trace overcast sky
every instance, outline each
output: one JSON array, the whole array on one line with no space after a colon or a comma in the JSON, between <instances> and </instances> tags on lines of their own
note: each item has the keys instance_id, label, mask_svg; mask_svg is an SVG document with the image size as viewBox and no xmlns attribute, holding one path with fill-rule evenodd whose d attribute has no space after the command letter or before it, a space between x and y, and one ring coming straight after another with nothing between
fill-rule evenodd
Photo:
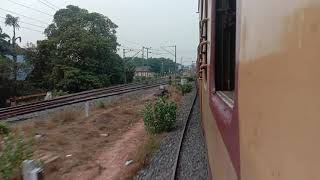
<instances>
[{"instance_id":1,"label":"overcast sky","mask_svg":"<svg viewBox=\"0 0 320 180\"><path fill-rule=\"evenodd\" d=\"M196 55L196 49L198 42L198 16L196 13L198 0L0 0L0 26L5 32L11 36L12 29L5 27L3 17L10 12L3 11L6 10L21 14L19 15L11 13L12 15L20 17L20 24L21 28L17 34L22 37L22 41L21 45L23 46L28 42L34 43L38 40L46 38L42 33L45 28L53 19L54 10L40 2L51 3L57 7L62 8L69 4L76 5L87 10L100 13L108 17L120 27L117 29L118 41L122 46L130 48L139 49L143 46L158 49L150 52L158 53L162 46L177 45L177 49L178 63L183 56L184 60L184 64L191 64L191 61L195 61ZM32 10L21 5L23 5L34 8ZM154 57L159 57L159 55L151 54ZM43 13L37 12L36 10L42 11ZM132 51L131 55L135 54ZM23 15L28 17L23 17Z\"/></svg>"}]
</instances>

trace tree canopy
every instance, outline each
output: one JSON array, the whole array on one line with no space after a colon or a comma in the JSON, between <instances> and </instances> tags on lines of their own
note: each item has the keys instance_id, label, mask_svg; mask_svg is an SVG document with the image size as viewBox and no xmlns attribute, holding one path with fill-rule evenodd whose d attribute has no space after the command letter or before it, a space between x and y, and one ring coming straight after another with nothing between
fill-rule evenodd
<instances>
[{"instance_id":1,"label":"tree canopy","mask_svg":"<svg viewBox=\"0 0 320 180\"><path fill-rule=\"evenodd\" d=\"M10 79L11 72L12 68L12 62L3 55L9 51L9 44L7 40L10 38L7 34L3 33L1 27L0 28L0 107L1 107L5 104L5 100L12 95L11 92L12 82Z\"/></svg>"},{"instance_id":2,"label":"tree canopy","mask_svg":"<svg viewBox=\"0 0 320 180\"><path fill-rule=\"evenodd\" d=\"M47 39L42 41L38 41L36 48L29 49L28 56L35 68L29 78L32 82L38 82L38 85L50 89L57 89L70 92L76 92L89 89L98 88L121 82L123 81L123 62L117 53L117 44L116 29L118 26L107 17L98 13L91 13L84 9L70 5L64 9L60 9L55 13L53 23L48 26L45 31Z\"/></svg>"},{"instance_id":3,"label":"tree canopy","mask_svg":"<svg viewBox=\"0 0 320 180\"><path fill-rule=\"evenodd\" d=\"M154 58L144 59L136 57L137 58L126 58L126 60L132 63L135 67L144 66L150 66L152 71L156 73L167 73L174 72L175 68L175 62L173 62L173 60L165 58Z\"/></svg>"}]
</instances>

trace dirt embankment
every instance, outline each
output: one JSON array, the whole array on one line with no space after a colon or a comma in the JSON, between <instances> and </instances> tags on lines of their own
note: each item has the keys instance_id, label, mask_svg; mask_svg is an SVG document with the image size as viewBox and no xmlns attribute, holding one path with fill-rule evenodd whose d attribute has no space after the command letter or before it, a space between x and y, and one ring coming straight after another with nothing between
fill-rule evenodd
<instances>
[{"instance_id":1,"label":"dirt embankment","mask_svg":"<svg viewBox=\"0 0 320 180\"><path fill-rule=\"evenodd\" d=\"M116 102L105 105L99 104L96 108L92 110L88 118L84 117L84 112L76 110L68 110L60 112L46 119L35 119L31 121L27 121L14 126L18 129L22 129L27 136L35 138L35 158L57 159L45 166L45 178L50 180L69 179L85 180L94 179L130 179L145 163L145 159L148 158L144 151L152 151L157 148L157 144L161 136L154 139L150 142L150 137L145 130L141 112L146 102L154 98L152 91L145 94L122 98ZM172 88L172 99L179 101L180 97ZM125 165L129 160L134 160L129 165Z\"/></svg>"}]
</instances>

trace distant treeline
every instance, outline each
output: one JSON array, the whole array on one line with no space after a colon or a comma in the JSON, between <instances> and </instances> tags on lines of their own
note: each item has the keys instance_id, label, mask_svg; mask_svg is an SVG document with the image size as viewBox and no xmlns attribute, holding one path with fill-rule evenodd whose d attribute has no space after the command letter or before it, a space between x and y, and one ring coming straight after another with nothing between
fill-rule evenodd
<instances>
[{"instance_id":1,"label":"distant treeline","mask_svg":"<svg viewBox=\"0 0 320 180\"><path fill-rule=\"evenodd\" d=\"M29 43L26 48L20 48L16 43L13 47L12 39L19 39L16 37L10 37L0 29L0 107L5 105L6 98L48 91L54 91L70 93L104 87L116 84L124 83L125 79L129 82L133 81L135 67L142 66L150 66L152 71L159 73L166 73L173 72L175 64L172 60L163 58L151 58L147 60L139 58L128 58L124 60L116 53L119 46L116 35L118 26L107 17L101 14L93 12L89 12L76 6L69 5L65 8L57 11L51 24L45 30L46 39L37 41L36 45ZM6 22L19 37L19 17L14 17L7 14ZM16 78L18 73L24 69L29 69L27 77L23 80ZM24 62L18 62L16 56L21 55L26 58Z\"/></svg>"},{"instance_id":2,"label":"distant treeline","mask_svg":"<svg viewBox=\"0 0 320 180\"><path fill-rule=\"evenodd\" d=\"M154 58L144 59L136 57L137 58L126 58L125 60L129 63L136 67L144 66L148 66L150 67L152 72L159 73L159 74L164 73L173 73L175 69L175 63L172 59L162 58ZM177 63L176 68L178 68L178 64Z\"/></svg>"}]
</instances>

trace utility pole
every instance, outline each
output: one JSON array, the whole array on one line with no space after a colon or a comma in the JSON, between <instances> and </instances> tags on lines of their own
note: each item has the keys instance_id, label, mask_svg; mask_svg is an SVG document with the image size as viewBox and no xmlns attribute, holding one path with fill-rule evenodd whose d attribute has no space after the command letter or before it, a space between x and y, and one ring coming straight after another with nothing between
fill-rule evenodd
<instances>
[{"instance_id":1,"label":"utility pole","mask_svg":"<svg viewBox=\"0 0 320 180\"><path fill-rule=\"evenodd\" d=\"M164 62L162 61L161 74L162 77L164 73Z\"/></svg>"},{"instance_id":2,"label":"utility pole","mask_svg":"<svg viewBox=\"0 0 320 180\"><path fill-rule=\"evenodd\" d=\"M177 46L175 45L173 46L167 46L161 47L161 48L170 54L174 56L175 61L174 70L174 76L176 79L177 71ZM174 48L174 53L171 53L173 52L168 50L164 47L170 48L168 47L173 48Z\"/></svg>"},{"instance_id":3,"label":"utility pole","mask_svg":"<svg viewBox=\"0 0 320 180\"><path fill-rule=\"evenodd\" d=\"M175 67L174 72L175 70L174 74L176 74L174 76L176 80L177 72L177 46L176 45L174 46L175 52Z\"/></svg>"},{"instance_id":4,"label":"utility pole","mask_svg":"<svg viewBox=\"0 0 320 180\"><path fill-rule=\"evenodd\" d=\"M126 56L126 52L130 52L134 50L131 49L123 49L123 66L124 70L123 68L124 74L124 83L126 84L127 83L127 79L126 74L127 76L126 71L126 61L125 60Z\"/></svg>"},{"instance_id":5,"label":"utility pole","mask_svg":"<svg viewBox=\"0 0 320 180\"><path fill-rule=\"evenodd\" d=\"M152 48L150 47L144 47L147 51L146 50L147 56L146 54L147 61L149 58L149 53L151 53L149 50Z\"/></svg>"},{"instance_id":6,"label":"utility pole","mask_svg":"<svg viewBox=\"0 0 320 180\"><path fill-rule=\"evenodd\" d=\"M125 57L126 49L123 49L123 66L124 70L123 68L124 74L124 83L126 84L127 83L126 70L126 66Z\"/></svg>"},{"instance_id":7,"label":"utility pole","mask_svg":"<svg viewBox=\"0 0 320 180\"><path fill-rule=\"evenodd\" d=\"M145 47L142 47L142 59L144 59L144 51Z\"/></svg>"}]
</instances>

